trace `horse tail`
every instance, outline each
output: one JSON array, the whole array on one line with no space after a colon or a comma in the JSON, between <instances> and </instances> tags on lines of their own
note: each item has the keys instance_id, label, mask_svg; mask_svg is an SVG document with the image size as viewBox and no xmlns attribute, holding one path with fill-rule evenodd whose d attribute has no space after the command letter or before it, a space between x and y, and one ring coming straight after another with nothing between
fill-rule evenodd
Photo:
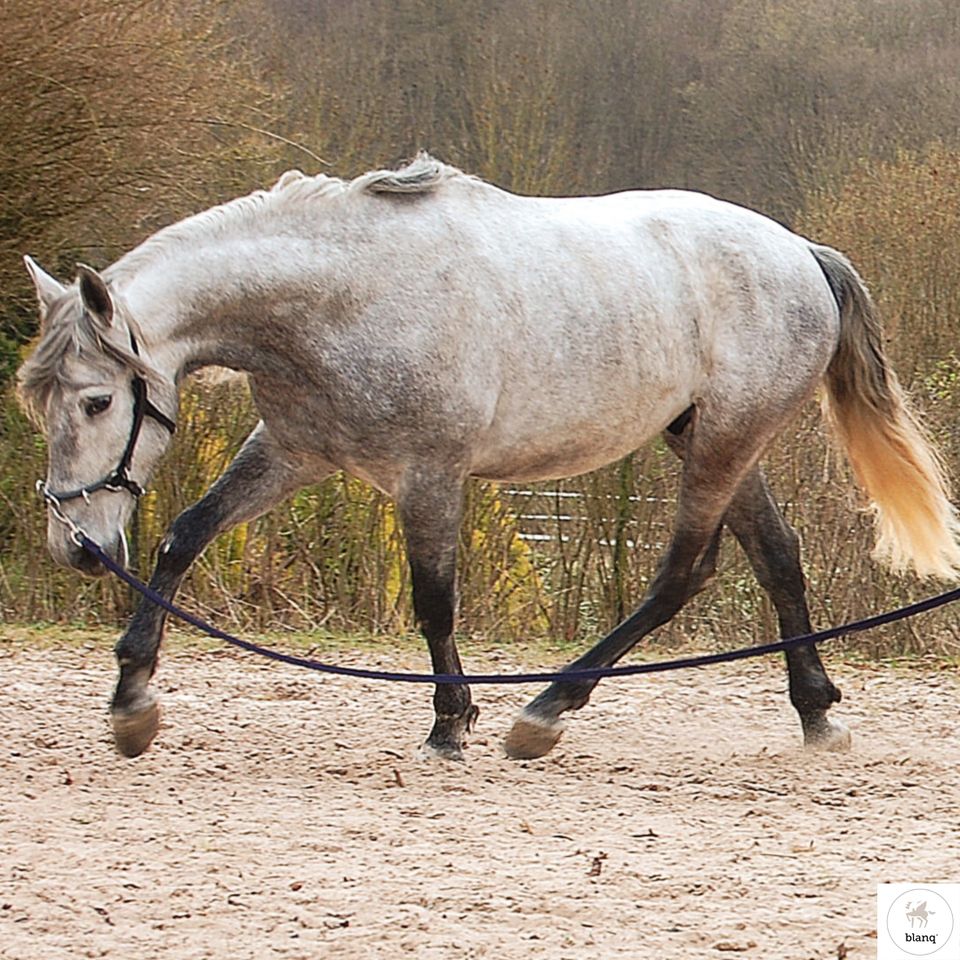
<instances>
[{"instance_id":1,"label":"horse tail","mask_svg":"<svg viewBox=\"0 0 960 960\"><path fill-rule=\"evenodd\" d=\"M831 248L811 245L812 253L823 271L840 309L839 343L825 374L826 389L823 401L824 414L842 444L858 482L871 501L876 521L877 546L873 555L899 573L912 566L918 575L954 580L960 578L960 520L950 498L949 486L939 454L912 412L884 352L880 322L871 297L858 273L844 256Z\"/></svg>"}]
</instances>

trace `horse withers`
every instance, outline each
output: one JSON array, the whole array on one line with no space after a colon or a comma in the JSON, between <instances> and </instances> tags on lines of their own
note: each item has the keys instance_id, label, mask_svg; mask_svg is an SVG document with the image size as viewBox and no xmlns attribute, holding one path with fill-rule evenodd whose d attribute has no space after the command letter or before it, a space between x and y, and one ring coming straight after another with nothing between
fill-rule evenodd
<instances>
[{"instance_id":1,"label":"horse withers","mask_svg":"<svg viewBox=\"0 0 960 960\"><path fill-rule=\"evenodd\" d=\"M618 459L662 432L683 463L674 537L638 610L570 667L610 666L674 613L713 576L722 528L733 531L777 610L782 636L810 631L797 539L770 494L758 461L766 448L822 382L825 410L877 515L878 554L896 569L953 579L960 568L958 524L935 453L917 425L884 356L880 328L867 291L847 259L753 212L696 193L660 191L562 199L515 196L422 154L400 170L371 172L351 181L289 172L277 184L166 227L102 272L83 267L67 287L27 260L40 303L41 336L19 375L20 396L45 431L50 452L46 488L64 514L119 560L125 558L124 526L175 428L179 384L188 373L211 364L246 372L261 420L227 470L203 498L176 518L162 542L151 586L171 598L191 563L214 537L341 468L395 497L406 540L417 617L437 673L463 673L454 641L455 561L463 488L469 477L526 482L578 474ZM111 707L116 744L129 757L145 750L158 730L158 703L150 687L164 620L162 609L144 600L116 645L120 674ZM808 746L842 750L850 735L827 711L841 697L811 645L787 653L790 694ZM559 739L563 715L586 704L595 683L557 681L527 705L505 741L510 757L540 757ZM434 694L435 720L424 749L455 759L478 715L467 685L440 685ZM55 559L91 575L103 572L51 510L47 541Z\"/></svg>"}]
</instances>

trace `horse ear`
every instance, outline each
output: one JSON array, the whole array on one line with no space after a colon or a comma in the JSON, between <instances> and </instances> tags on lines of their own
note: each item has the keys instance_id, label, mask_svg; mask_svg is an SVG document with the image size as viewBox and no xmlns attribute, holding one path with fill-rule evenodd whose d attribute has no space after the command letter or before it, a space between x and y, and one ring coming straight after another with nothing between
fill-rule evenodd
<instances>
[{"instance_id":1,"label":"horse ear","mask_svg":"<svg viewBox=\"0 0 960 960\"><path fill-rule=\"evenodd\" d=\"M66 288L53 277L42 269L30 256L26 255L23 259L26 267L34 283L40 308L41 320L44 319L52 303L64 293Z\"/></svg>"},{"instance_id":2,"label":"horse ear","mask_svg":"<svg viewBox=\"0 0 960 960\"><path fill-rule=\"evenodd\" d=\"M78 279L82 303L88 312L104 326L111 326L114 311L113 303L105 282L99 273L86 265L77 264Z\"/></svg>"}]
</instances>

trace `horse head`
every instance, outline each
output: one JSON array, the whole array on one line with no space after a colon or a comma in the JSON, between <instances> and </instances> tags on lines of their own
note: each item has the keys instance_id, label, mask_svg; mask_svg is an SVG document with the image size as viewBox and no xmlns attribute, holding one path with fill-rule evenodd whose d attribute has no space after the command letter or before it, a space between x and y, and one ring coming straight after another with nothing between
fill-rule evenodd
<instances>
[{"instance_id":1,"label":"horse head","mask_svg":"<svg viewBox=\"0 0 960 960\"><path fill-rule=\"evenodd\" d=\"M55 561L94 576L105 572L101 564L85 551L78 541L78 527L121 564L127 561L125 530L136 502L173 433L177 402L176 386L151 367L142 336L120 297L96 271L80 265L76 282L67 287L42 270L33 260L24 258L35 285L40 308L41 334L35 349L18 373L20 398L46 436L49 468L41 487L51 508L48 518L48 547Z\"/></svg>"}]
</instances>

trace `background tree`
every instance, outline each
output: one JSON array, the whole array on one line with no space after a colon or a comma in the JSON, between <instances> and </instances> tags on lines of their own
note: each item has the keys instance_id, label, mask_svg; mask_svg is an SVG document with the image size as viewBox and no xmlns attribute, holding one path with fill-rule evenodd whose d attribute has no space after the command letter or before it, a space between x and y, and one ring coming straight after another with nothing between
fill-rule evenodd
<instances>
[{"instance_id":1,"label":"background tree","mask_svg":"<svg viewBox=\"0 0 960 960\"><path fill-rule=\"evenodd\" d=\"M273 159L268 140L252 139L247 127L271 124L269 91L250 69L238 40L227 31L223 4L204 2L128 2L124 0L0 0L3 31L0 41L0 96L5 107L0 114L0 283L7 294L0 318L0 366L7 374L14 363L16 346L32 332L36 314L32 289L20 260L26 251L40 258L47 268L71 276L78 257L101 265L167 221L245 187L265 172L259 168Z\"/></svg>"},{"instance_id":2,"label":"background tree","mask_svg":"<svg viewBox=\"0 0 960 960\"><path fill-rule=\"evenodd\" d=\"M303 0L0 0L6 30L0 42L0 274L7 297L0 311L0 371L12 369L35 320L33 297L19 258L28 251L63 276L78 258L104 264L163 223L268 182L285 165L348 176L406 158L422 148L506 188L538 194L598 193L633 187L687 186L750 205L850 254L877 295L897 366L956 473L960 472L958 341L960 7L952 0ZM516 493L477 485L470 493L460 585L465 622L489 636L587 638L608 627L645 588L667 533L676 483L675 459L656 444L605 471ZM212 546L191 573L186 592L201 609L243 624L398 630L410 624L405 562L392 505L357 481L336 477ZM924 588L883 574L869 560L870 522L858 513L851 485L811 406L767 457L774 488L804 538L815 620L835 622L901 600ZM117 616L126 604L116 587L54 572L43 555L41 511L23 509L44 452L8 397L0 415L0 605L10 617L62 617L66 610ZM253 413L242 385L220 385L188 394L175 447L141 511L143 566L165 523L220 470L250 426ZM776 623L743 558L728 544L721 579L655 640L696 637L703 644L770 635ZM957 642L956 618L944 613L921 638L906 628L861 639L860 644L919 648Z\"/></svg>"}]
</instances>

